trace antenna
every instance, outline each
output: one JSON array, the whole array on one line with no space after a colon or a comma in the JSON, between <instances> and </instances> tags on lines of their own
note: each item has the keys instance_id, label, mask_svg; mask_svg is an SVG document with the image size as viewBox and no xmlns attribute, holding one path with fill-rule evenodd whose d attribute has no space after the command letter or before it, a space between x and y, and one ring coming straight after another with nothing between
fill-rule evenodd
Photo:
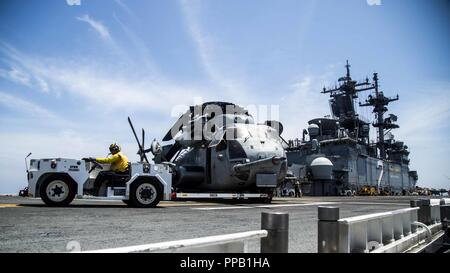
<instances>
[{"instance_id":1,"label":"antenna","mask_svg":"<svg viewBox=\"0 0 450 273\"><path fill-rule=\"evenodd\" d=\"M359 105L362 106L373 106L373 111L376 115L377 120L373 124L373 126L378 128L378 140L377 145L380 151L380 158L385 159L386 157L386 151L384 142L385 130L388 129L394 129L400 127L397 125L391 122L396 120L396 116L384 119L384 113L388 111L388 107L389 103L395 101L399 99L398 95L394 98L390 98L385 96L379 89L379 82L378 73L374 72L373 75L373 87L375 90L375 96L369 95L365 103Z\"/></svg>"},{"instance_id":2,"label":"antenna","mask_svg":"<svg viewBox=\"0 0 450 273\"><path fill-rule=\"evenodd\" d=\"M32 155L31 151L25 158L26 171L28 172L28 169L27 158Z\"/></svg>"},{"instance_id":3,"label":"antenna","mask_svg":"<svg viewBox=\"0 0 450 273\"><path fill-rule=\"evenodd\" d=\"M363 81L359 82L351 78L350 66L348 59L345 66L347 72L344 76L339 78L338 83L335 87L328 88L323 88L321 92L330 96L330 105L333 118L337 119L344 128L348 130L355 138L359 138L358 132L360 132L359 127L363 125L365 122L359 118L355 105L358 98L358 94L361 92L374 89L375 87L370 84L367 78Z\"/></svg>"},{"instance_id":4,"label":"antenna","mask_svg":"<svg viewBox=\"0 0 450 273\"><path fill-rule=\"evenodd\" d=\"M347 79L350 79L350 67L351 67L347 59L346 62L346 66L345 64L346 70L346 75Z\"/></svg>"}]
</instances>

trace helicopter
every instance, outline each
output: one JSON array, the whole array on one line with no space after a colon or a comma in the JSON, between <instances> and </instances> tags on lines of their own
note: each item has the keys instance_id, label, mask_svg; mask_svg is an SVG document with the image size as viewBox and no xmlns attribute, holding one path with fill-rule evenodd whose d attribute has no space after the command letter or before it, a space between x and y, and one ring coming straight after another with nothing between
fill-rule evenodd
<instances>
[{"instance_id":1,"label":"helicopter","mask_svg":"<svg viewBox=\"0 0 450 273\"><path fill-rule=\"evenodd\" d=\"M199 105L192 106L179 118L162 139L163 142L173 141L173 143L162 146L156 139L152 142L150 149L145 150L141 148L139 153L144 155L150 151L155 155L153 159L155 163L168 164L172 169L172 184L176 191L190 192L241 193L267 193L270 199L274 189L284 181L287 171L287 161L285 152L282 145L283 140L280 135L283 127L279 121L267 121L262 124L257 124L247 110L237 105L227 102L207 102Z\"/></svg>"}]
</instances>

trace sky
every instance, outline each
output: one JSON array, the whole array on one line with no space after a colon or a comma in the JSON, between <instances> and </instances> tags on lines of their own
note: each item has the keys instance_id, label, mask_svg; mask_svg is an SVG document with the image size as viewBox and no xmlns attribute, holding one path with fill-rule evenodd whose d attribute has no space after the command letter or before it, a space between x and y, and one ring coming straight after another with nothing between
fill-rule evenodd
<instances>
[{"instance_id":1,"label":"sky","mask_svg":"<svg viewBox=\"0 0 450 273\"><path fill-rule=\"evenodd\" d=\"M309 119L329 115L328 96L320 93L323 86L332 86L345 72L345 61L349 59L353 79L360 80L378 71L382 90L389 96L399 95L400 100L391 104L389 113L397 114L400 127L392 133L410 148L411 169L418 170L419 179L418 186L450 189L449 155L450 115L450 3L444 0L291 0L216 0L212 1L138 0L95 1L91 0L0 0L0 174L0 193L15 193L27 185L24 158L31 151L32 158L105 156L110 143L118 142L131 160L138 160L136 143L127 122L127 116L131 116L136 128L146 128L147 144L154 138L161 139L187 106L206 101L229 101L248 108L258 121L263 122L267 118L264 109L278 109L280 113L271 115L284 124L283 138L299 138ZM371 111L364 107L359 113L372 120ZM361 102L368 93L360 94Z\"/></svg>"}]
</instances>

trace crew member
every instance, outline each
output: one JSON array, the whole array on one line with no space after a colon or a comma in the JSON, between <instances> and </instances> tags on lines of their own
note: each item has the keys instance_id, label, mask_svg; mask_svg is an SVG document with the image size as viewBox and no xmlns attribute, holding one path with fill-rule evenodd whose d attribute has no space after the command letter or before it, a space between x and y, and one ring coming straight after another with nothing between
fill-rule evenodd
<instances>
[{"instance_id":1,"label":"crew member","mask_svg":"<svg viewBox=\"0 0 450 273\"><path fill-rule=\"evenodd\" d=\"M99 189L102 183L107 180L110 181L117 174L123 174L127 173L128 169L128 158L122 153L119 144L114 143L109 146L111 156L104 158L83 158L83 160L88 161L95 161L99 163L107 164L111 164L110 170L104 171L99 172L94 183L95 188Z\"/></svg>"},{"instance_id":2,"label":"crew member","mask_svg":"<svg viewBox=\"0 0 450 273\"><path fill-rule=\"evenodd\" d=\"M296 179L294 187L295 191L295 197L301 197L300 183L298 179L297 181Z\"/></svg>"}]
</instances>

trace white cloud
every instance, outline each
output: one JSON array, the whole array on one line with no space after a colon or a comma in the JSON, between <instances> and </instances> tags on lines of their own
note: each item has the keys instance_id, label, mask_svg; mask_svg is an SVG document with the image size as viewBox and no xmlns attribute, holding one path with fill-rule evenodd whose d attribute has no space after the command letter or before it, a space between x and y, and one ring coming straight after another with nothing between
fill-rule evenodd
<instances>
[{"instance_id":1,"label":"white cloud","mask_svg":"<svg viewBox=\"0 0 450 273\"><path fill-rule=\"evenodd\" d=\"M137 34L123 23L115 13L113 16L116 21L122 29L125 34L133 46L134 46L135 50L138 54L137 58L134 58L133 61L136 64L142 64L143 67L141 69L146 71L146 74L161 78L162 76L159 71L148 48L148 47L140 36L143 36ZM119 2L118 3L126 7L123 3ZM131 17L134 19L135 17Z\"/></svg>"},{"instance_id":2,"label":"white cloud","mask_svg":"<svg viewBox=\"0 0 450 273\"><path fill-rule=\"evenodd\" d=\"M189 34L193 40L199 58L204 70L210 79L220 90L215 91L227 92L226 96L235 100L250 102L248 93L249 91L247 86L241 82L227 77L225 72L219 69L220 63L213 38L204 31L199 21L200 16L199 11L200 11L199 2L185 0L181 0L180 3L182 13L184 17L187 29Z\"/></svg>"},{"instance_id":3,"label":"white cloud","mask_svg":"<svg viewBox=\"0 0 450 273\"><path fill-rule=\"evenodd\" d=\"M40 90L45 93L49 93L49 88L48 84L45 80L41 78L39 72L31 74L28 68L23 66L21 63L16 61L22 57L14 48L13 48L3 43L0 47L0 52L7 54L8 58L2 60L5 64L9 66L9 69L0 68L0 77L4 78L10 81L27 87L32 89L36 89Z\"/></svg>"},{"instance_id":4,"label":"white cloud","mask_svg":"<svg viewBox=\"0 0 450 273\"><path fill-rule=\"evenodd\" d=\"M78 17L75 18L80 21L85 22L91 26L101 37L103 39L107 41L111 41L111 37L108 29L99 21L97 21L91 18L89 15L85 14L85 15Z\"/></svg>"},{"instance_id":5,"label":"white cloud","mask_svg":"<svg viewBox=\"0 0 450 273\"><path fill-rule=\"evenodd\" d=\"M371 6L377 5L377 6L381 5L381 0L366 0L367 4Z\"/></svg>"},{"instance_id":6,"label":"white cloud","mask_svg":"<svg viewBox=\"0 0 450 273\"><path fill-rule=\"evenodd\" d=\"M31 79L29 75L20 69L15 67L12 67L9 71L4 69L0 69L0 77L2 77L10 81L24 85L28 87L32 87L31 80Z\"/></svg>"},{"instance_id":7,"label":"white cloud","mask_svg":"<svg viewBox=\"0 0 450 273\"><path fill-rule=\"evenodd\" d=\"M406 137L410 137L424 136L429 137L431 132L433 132L449 126L448 120L450 119L450 100L448 94L450 88L450 84L446 87L444 87L438 92L434 92L430 90L425 96L418 94L414 100L408 102L404 101L400 101L403 105L399 114L399 124L402 126L397 131ZM420 100L420 104L416 102Z\"/></svg>"},{"instance_id":8,"label":"white cloud","mask_svg":"<svg viewBox=\"0 0 450 273\"><path fill-rule=\"evenodd\" d=\"M135 14L132 11L122 0L115 0L116 3L131 17L136 18Z\"/></svg>"},{"instance_id":9,"label":"white cloud","mask_svg":"<svg viewBox=\"0 0 450 273\"><path fill-rule=\"evenodd\" d=\"M36 104L18 97L10 95L10 94L0 91L0 104L14 111L19 111L28 113L32 116L36 116L44 118L56 118L56 116L52 113L46 109Z\"/></svg>"},{"instance_id":10,"label":"white cloud","mask_svg":"<svg viewBox=\"0 0 450 273\"><path fill-rule=\"evenodd\" d=\"M83 98L89 105L105 110L127 109L132 110L138 109L145 112L162 112L167 113L171 107L182 102L190 101L193 96L199 94L200 92L191 88L185 87L181 87L144 78L140 79L129 78L125 76L109 74L109 72L100 72L93 66L70 66L62 64L57 66L53 69L44 70L44 74L47 80L54 86L63 92L67 92L75 96Z\"/></svg>"},{"instance_id":11,"label":"white cloud","mask_svg":"<svg viewBox=\"0 0 450 273\"><path fill-rule=\"evenodd\" d=\"M38 76L35 76L36 81L41 91L42 90L44 92L48 93L49 91L49 87L47 82Z\"/></svg>"},{"instance_id":12,"label":"white cloud","mask_svg":"<svg viewBox=\"0 0 450 273\"><path fill-rule=\"evenodd\" d=\"M320 75L307 74L301 78L297 79L287 87L287 89L283 96L279 99L280 109L280 120L284 126L283 136L286 138L294 138L301 137L303 129L307 127L307 122L311 119L324 116L329 114L329 108L328 99L326 95L320 93L320 91L324 85L328 85L328 81L333 73L334 67L330 65L329 69Z\"/></svg>"},{"instance_id":13,"label":"white cloud","mask_svg":"<svg viewBox=\"0 0 450 273\"><path fill-rule=\"evenodd\" d=\"M419 180L419 185L427 187L450 188L450 183L447 177L450 177L450 172L448 168L450 149L450 144L448 140L448 136L450 132L450 125L448 121L450 118L450 99L449 97L450 83L430 84L425 85L428 91L424 94L420 94L419 89L407 91L414 93L414 98L403 98L400 96L398 115L398 123L401 127L393 132L397 140L405 141L410 150L411 168L418 170Z\"/></svg>"},{"instance_id":14,"label":"white cloud","mask_svg":"<svg viewBox=\"0 0 450 273\"><path fill-rule=\"evenodd\" d=\"M37 78L42 90L51 90L58 95L64 94L82 98L87 105L95 108L99 111L114 111L118 109L126 109L134 111L169 113L171 108L179 104L191 104L193 97L198 96L205 98L210 98L210 93L203 88L176 85L165 80L156 78L152 75L141 76L141 74L117 69L106 69L107 66L83 60L62 60L24 54L11 47L1 49L6 57L17 66L23 67L25 72Z\"/></svg>"},{"instance_id":15,"label":"white cloud","mask_svg":"<svg viewBox=\"0 0 450 273\"><path fill-rule=\"evenodd\" d=\"M216 70L212 60L213 56L213 48L211 38L204 34L199 23L197 18L198 8L194 7L195 3L192 1L181 1L181 5L183 14L186 22L187 28L196 46L197 52L200 58L201 62L205 69L207 74L214 80L224 81Z\"/></svg>"}]
</instances>

